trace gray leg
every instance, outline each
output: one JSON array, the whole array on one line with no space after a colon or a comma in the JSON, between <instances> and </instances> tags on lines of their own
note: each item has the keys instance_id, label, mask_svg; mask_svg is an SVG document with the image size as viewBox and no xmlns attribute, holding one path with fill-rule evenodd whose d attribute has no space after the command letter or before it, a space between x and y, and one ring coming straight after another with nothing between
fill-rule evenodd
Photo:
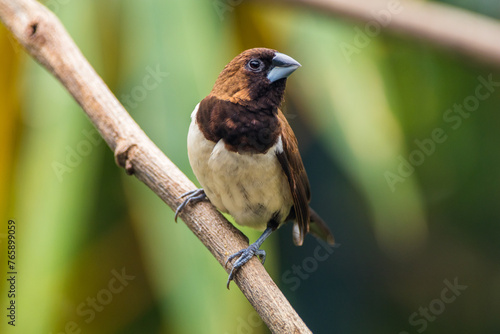
<instances>
[{"instance_id":1,"label":"gray leg","mask_svg":"<svg viewBox=\"0 0 500 334\"><path fill-rule=\"evenodd\" d=\"M261 236L252 244L247 248L243 249L232 255L227 258L225 265L236 257L237 259L234 263L231 271L228 278L227 285L228 290L230 283L233 280L235 272L241 267L249 261L254 255L259 257L263 265L266 258L266 252L259 249L263 243L267 238L276 228L276 226L269 224L268 226Z\"/></svg>"},{"instance_id":2,"label":"gray leg","mask_svg":"<svg viewBox=\"0 0 500 334\"><path fill-rule=\"evenodd\" d=\"M175 222L177 222L177 218L179 214L184 208L185 206L191 202L196 203L206 198L206 195L202 187L201 189L197 189L190 191L189 191L181 195L179 198L182 198L187 197L178 207L176 210L175 215Z\"/></svg>"}]
</instances>

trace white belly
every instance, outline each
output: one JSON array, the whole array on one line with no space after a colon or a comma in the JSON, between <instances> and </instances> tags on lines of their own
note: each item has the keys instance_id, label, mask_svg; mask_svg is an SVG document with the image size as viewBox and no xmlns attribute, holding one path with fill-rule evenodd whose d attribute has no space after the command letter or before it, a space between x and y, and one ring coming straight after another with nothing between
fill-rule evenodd
<instances>
[{"instance_id":1,"label":"white belly","mask_svg":"<svg viewBox=\"0 0 500 334\"><path fill-rule=\"evenodd\" d=\"M287 216L293 203L287 179L276 157L276 150L282 150L281 139L264 154L241 154L229 151L225 147L223 140L216 143L206 140L199 128L196 119L197 106L194 110L188 136L188 155L191 166L197 178L211 202L221 211L229 213L238 224L255 228L261 230L265 229L269 221L274 215L278 214L281 224Z\"/></svg>"}]
</instances>

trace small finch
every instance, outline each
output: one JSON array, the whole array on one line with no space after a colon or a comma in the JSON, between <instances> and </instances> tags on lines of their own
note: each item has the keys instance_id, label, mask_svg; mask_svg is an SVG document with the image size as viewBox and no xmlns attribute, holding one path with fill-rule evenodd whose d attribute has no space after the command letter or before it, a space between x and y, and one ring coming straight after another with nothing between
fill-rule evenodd
<instances>
[{"instance_id":1,"label":"small finch","mask_svg":"<svg viewBox=\"0 0 500 334\"><path fill-rule=\"evenodd\" d=\"M227 281L228 287L236 272L255 255L264 263L266 254L260 247L267 237L285 222L294 221L293 242L300 247L307 232L334 244L334 238L324 221L309 206L311 196L309 182L298 148L297 139L280 108L288 76L301 66L295 59L274 50L263 48L254 48L243 52L232 60L221 72L211 92L194 109L188 135L188 152L190 164L202 188L184 194L185 200L177 209L175 218L189 202L196 202L206 198L219 210L230 214L239 225L251 227L265 232L253 244L228 257L226 264L235 259Z\"/></svg>"}]
</instances>

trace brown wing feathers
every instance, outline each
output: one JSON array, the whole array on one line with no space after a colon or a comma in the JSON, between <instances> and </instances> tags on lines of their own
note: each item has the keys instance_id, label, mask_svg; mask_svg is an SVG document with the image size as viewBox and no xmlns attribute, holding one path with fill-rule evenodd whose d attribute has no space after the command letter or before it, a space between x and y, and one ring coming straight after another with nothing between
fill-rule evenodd
<instances>
[{"instance_id":1,"label":"brown wing feathers","mask_svg":"<svg viewBox=\"0 0 500 334\"><path fill-rule=\"evenodd\" d=\"M295 220L298 227L298 233L294 233L294 243L297 245L302 245L305 235L309 230L310 213L308 204L310 200L310 188L309 183L298 148L297 140L283 113L278 108L278 116L281 128L283 148L283 152L277 154L278 159L288 179L294 204L293 208L295 216Z\"/></svg>"}]
</instances>

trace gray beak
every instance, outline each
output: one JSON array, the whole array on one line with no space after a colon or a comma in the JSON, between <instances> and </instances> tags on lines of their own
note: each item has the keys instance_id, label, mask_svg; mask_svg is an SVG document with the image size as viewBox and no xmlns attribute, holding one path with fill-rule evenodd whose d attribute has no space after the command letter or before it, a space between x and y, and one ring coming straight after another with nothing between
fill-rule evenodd
<instances>
[{"instance_id":1,"label":"gray beak","mask_svg":"<svg viewBox=\"0 0 500 334\"><path fill-rule=\"evenodd\" d=\"M289 56L285 54L276 52L274 57L272 60L272 66L267 76L271 83L281 79L286 78L292 73L299 67L302 65Z\"/></svg>"}]
</instances>

